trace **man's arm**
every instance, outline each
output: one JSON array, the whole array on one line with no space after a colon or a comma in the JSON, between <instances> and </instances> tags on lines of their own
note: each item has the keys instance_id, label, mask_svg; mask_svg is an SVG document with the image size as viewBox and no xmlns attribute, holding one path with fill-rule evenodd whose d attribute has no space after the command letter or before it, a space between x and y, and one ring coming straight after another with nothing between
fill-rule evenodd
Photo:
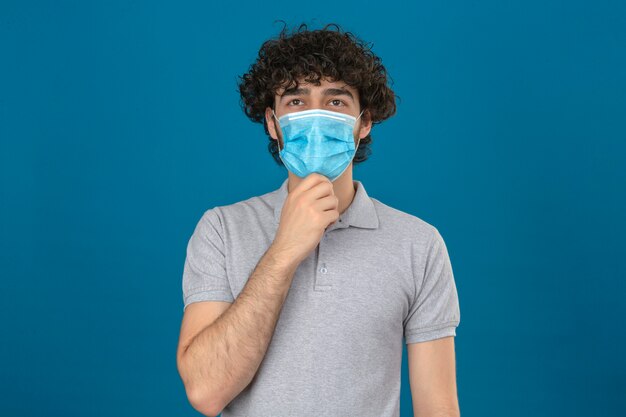
<instances>
[{"instance_id":1,"label":"man's arm","mask_svg":"<svg viewBox=\"0 0 626 417\"><path fill-rule=\"evenodd\" d=\"M413 407L415 417L459 417L460 413L457 394L454 337L450 336L424 342L407 344L409 376Z\"/></svg>"},{"instance_id":2,"label":"man's arm","mask_svg":"<svg viewBox=\"0 0 626 417\"><path fill-rule=\"evenodd\" d=\"M178 369L185 386L190 402L195 409L206 415L215 416L251 382L263 359L275 329L276 324L299 262L295 262L272 244L262 257L238 297L222 314L187 343L180 346L177 356Z\"/></svg>"}]
</instances>

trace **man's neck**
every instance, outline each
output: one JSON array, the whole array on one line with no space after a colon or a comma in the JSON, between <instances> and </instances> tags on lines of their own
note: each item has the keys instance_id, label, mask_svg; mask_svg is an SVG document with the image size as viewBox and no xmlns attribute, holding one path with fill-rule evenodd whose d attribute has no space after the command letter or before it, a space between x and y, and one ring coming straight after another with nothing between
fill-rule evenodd
<instances>
[{"instance_id":1,"label":"man's neck","mask_svg":"<svg viewBox=\"0 0 626 417\"><path fill-rule=\"evenodd\" d=\"M338 210L340 215L343 214L353 201L356 191L356 184L353 183L352 173L348 168L342 175L333 182L332 182L335 194L339 200ZM295 188L303 179L289 172L289 177L288 190L289 192Z\"/></svg>"}]
</instances>

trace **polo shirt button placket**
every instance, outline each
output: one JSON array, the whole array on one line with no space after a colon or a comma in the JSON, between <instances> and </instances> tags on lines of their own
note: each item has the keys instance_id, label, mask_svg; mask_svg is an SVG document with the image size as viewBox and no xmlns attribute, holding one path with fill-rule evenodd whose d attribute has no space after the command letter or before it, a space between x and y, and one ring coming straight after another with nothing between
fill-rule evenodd
<instances>
[{"instance_id":1,"label":"polo shirt button placket","mask_svg":"<svg viewBox=\"0 0 626 417\"><path fill-rule=\"evenodd\" d=\"M322 291L328 290L332 289L332 281L329 273L329 269L326 263L326 252L325 248L329 243L329 230L325 232L322 240L318 246L318 252L316 269L315 278L315 290Z\"/></svg>"}]
</instances>

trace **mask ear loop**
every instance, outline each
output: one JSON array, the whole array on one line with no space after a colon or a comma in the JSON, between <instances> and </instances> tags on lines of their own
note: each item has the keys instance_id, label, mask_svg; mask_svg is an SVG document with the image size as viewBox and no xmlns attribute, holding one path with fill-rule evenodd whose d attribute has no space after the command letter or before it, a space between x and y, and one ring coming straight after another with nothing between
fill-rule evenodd
<instances>
[{"instance_id":1,"label":"mask ear loop","mask_svg":"<svg viewBox=\"0 0 626 417\"><path fill-rule=\"evenodd\" d=\"M281 154L282 152L282 150L280 148L280 137L277 133L277 146L279 151L278 154L285 168L287 167L287 165L283 159ZM275 114L274 109L272 109L273 117L275 118L279 125L279 129L280 127L280 122L279 122L277 117ZM283 150L285 147L284 142L283 144ZM283 137L283 142L284 140L284 135ZM282 129L281 132L282 134Z\"/></svg>"},{"instance_id":2,"label":"mask ear loop","mask_svg":"<svg viewBox=\"0 0 626 417\"><path fill-rule=\"evenodd\" d=\"M359 137L358 136L358 140L357 145L355 150L355 154L356 156L356 151L357 151L360 144L360 142L361 138ZM365 110L366 109L363 109L360 114L355 121L355 125L356 125L356 121L358 121L358 120L361 116ZM357 135L359 136L361 135Z\"/></svg>"},{"instance_id":3,"label":"mask ear loop","mask_svg":"<svg viewBox=\"0 0 626 417\"><path fill-rule=\"evenodd\" d=\"M279 150L279 157L282 150L280 148L280 138L277 132L277 146ZM278 123L279 129L280 127L280 123L276 115L275 114L274 109L272 109L272 113L274 118L275 118ZM284 142L283 144L283 150L284 148ZM277 131L279 130L277 129L276 129ZM275 125L276 127L276 122ZM282 129L281 132L282 134ZM284 136L283 139L284 141Z\"/></svg>"}]
</instances>

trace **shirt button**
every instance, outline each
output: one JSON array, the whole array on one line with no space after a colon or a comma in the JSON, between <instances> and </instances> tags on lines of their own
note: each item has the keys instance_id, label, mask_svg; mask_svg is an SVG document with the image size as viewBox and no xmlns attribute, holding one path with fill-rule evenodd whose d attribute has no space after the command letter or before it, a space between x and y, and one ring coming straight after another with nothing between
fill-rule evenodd
<instances>
[{"instance_id":1,"label":"shirt button","mask_svg":"<svg viewBox=\"0 0 626 417\"><path fill-rule=\"evenodd\" d=\"M327 269L326 267L323 267L320 269L320 273L321 271L324 275L325 274L327 273Z\"/></svg>"}]
</instances>

